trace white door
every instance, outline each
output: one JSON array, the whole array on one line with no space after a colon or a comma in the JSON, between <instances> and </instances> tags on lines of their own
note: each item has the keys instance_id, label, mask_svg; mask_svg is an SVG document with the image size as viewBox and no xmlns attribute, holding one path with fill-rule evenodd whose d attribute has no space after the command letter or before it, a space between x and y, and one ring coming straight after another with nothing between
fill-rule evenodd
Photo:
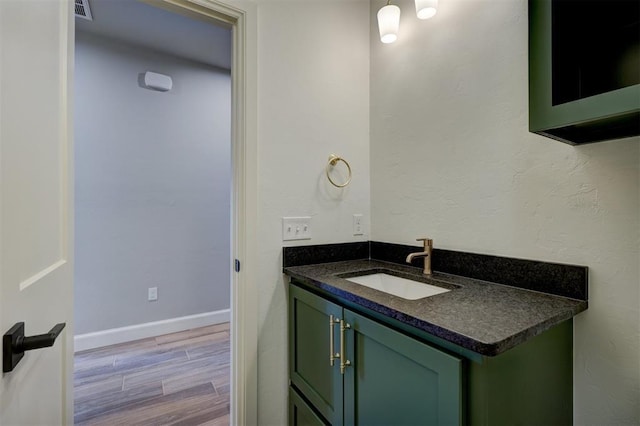
<instances>
[{"instance_id":1,"label":"white door","mask_svg":"<svg viewBox=\"0 0 640 426\"><path fill-rule=\"evenodd\" d=\"M65 0L0 0L0 330L2 335L17 322L24 322L26 336L47 333L57 322L67 324L53 346L27 352L12 372L2 374L0 381L0 425L45 425L72 424L72 371L73 367L72 316L72 152L68 102L72 77L67 65L72 64L73 44L72 3Z\"/></svg>"}]
</instances>

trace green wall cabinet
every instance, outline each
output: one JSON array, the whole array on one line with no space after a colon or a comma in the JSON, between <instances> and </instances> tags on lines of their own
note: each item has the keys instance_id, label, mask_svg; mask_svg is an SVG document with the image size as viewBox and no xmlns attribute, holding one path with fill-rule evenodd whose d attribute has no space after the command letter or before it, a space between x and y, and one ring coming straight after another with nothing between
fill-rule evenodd
<instances>
[{"instance_id":1,"label":"green wall cabinet","mask_svg":"<svg viewBox=\"0 0 640 426\"><path fill-rule=\"evenodd\" d=\"M640 132L640 5L637 0L529 0L529 119L530 131L570 144L581 144L637 136Z\"/></svg>"},{"instance_id":2,"label":"green wall cabinet","mask_svg":"<svg viewBox=\"0 0 640 426\"><path fill-rule=\"evenodd\" d=\"M331 425L462 425L462 360L392 329L295 286L290 286L290 381ZM290 412L300 399L292 388L294 397L290 404ZM296 425L297 417L292 417L288 423ZM330 360L332 353L334 358L333 367Z\"/></svg>"},{"instance_id":3,"label":"green wall cabinet","mask_svg":"<svg viewBox=\"0 0 640 426\"><path fill-rule=\"evenodd\" d=\"M494 357L482 356L446 342L439 342L426 333L344 300L310 291L294 282L289 287L289 370L290 380L289 425L482 425L571 425L573 412L573 322L568 320L518 346Z\"/></svg>"}]
</instances>

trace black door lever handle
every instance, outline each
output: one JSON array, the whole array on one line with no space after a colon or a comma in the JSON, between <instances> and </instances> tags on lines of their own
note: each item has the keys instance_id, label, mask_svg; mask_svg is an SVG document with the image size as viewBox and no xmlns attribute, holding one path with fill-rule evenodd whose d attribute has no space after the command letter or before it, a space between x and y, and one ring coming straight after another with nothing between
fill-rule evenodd
<instances>
[{"instance_id":1,"label":"black door lever handle","mask_svg":"<svg viewBox=\"0 0 640 426\"><path fill-rule=\"evenodd\" d=\"M53 346L55 340L64 328L66 324L64 323L58 323L48 333L29 337L19 336L16 343L14 351L22 352L30 350Z\"/></svg>"},{"instance_id":2,"label":"black door lever handle","mask_svg":"<svg viewBox=\"0 0 640 426\"><path fill-rule=\"evenodd\" d=\"M24 355L25 351L43 348L53 346L56 339L67 324L63 323L56 324L48 333L29 337L25 337L24 328L24 322L18 322L5 333L3 337L3 372L8 372L12 371Z\"/></svg>"}]
</instances>

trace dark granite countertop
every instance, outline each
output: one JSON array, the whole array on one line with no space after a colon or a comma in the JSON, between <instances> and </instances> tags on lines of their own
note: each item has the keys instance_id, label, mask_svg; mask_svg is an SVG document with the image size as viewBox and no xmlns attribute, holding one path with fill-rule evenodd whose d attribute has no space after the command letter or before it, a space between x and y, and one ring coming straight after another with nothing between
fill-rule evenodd
<instances>
[{"instance_id":1,"label":"dark granite countertop","mask_svg":"<svg viewBox=\"0 0 640 426\"><path fill-rule=\"evenodd\" d=\"M432 335L482 355L494 356L518 345L587 309L587 301L574 299L453 275L435 272L431 277L424 276L419 268L375 260L351 260L328 263L285 267L284 273L306 285L422 330ZM407 300L354 283L340 277L374 269L385 269L395 275L452 289L448 292L417 300Z\"/></svg>"}]
</instances>

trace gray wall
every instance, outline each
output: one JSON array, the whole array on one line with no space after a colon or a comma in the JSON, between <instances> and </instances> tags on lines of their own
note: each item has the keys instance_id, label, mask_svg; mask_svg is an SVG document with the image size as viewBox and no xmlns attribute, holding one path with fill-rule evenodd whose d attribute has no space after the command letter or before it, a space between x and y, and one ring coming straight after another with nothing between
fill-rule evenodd
<instances>
[{"instance_id":1,"label":"gray wall","mask_svg":"<svg viewBox=\"0 0 640 426\"><path fill-rule=\"evenodd\" d=\"M76 233L75 302L76 332L78 334L230 308L230 198L231 176L230 143L230 75L228 71L78 33L76 39L75 96L75 183ZM170 92L156 92L138 87L138 75L148 70L172 75L174 85ZM147 287L158 286L159 298L157 302L147 302Z\"/></svg>"}]
</instances>

